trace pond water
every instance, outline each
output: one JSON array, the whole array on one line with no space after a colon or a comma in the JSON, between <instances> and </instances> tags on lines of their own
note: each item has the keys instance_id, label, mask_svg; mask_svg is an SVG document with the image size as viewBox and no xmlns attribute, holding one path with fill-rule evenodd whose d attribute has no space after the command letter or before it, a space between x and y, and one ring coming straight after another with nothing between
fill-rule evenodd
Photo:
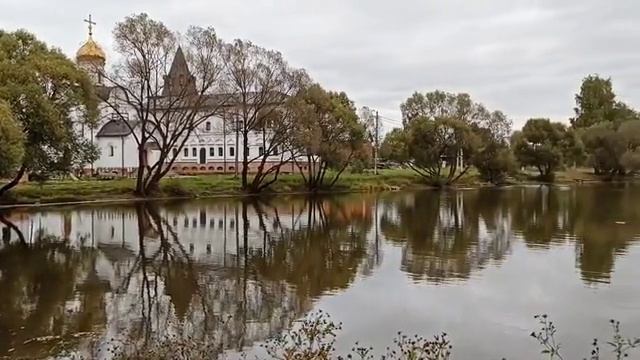
<instances>
[{"instance_id":1,"label":"pond water","mask_svg":"<svg viewBox=\"0 0 640 360\"><path fill-rule=\"evenodd\" d=\"M443 192L430 191L346 195L322 198L280 197L270 200L222 199L182 202L13 210L2 215L0 250L0 358L42 358L70 352L90 354L111 341L139 340L168 334L208 340L231 356L238 350L261 355L260 343L283 332L293 321L321 308L342 324L337 343L338 354L347 352L356 340L384 351L398 331L429 336L447 331L456 359L536 359L541 349L529 335L537 326L534 314L548 313L557 324L565 358L586 358L593 338L607 339L611 335L609 318L620 319L625 334L640 336L640 185L625 184L600 186L550 187L540 186Z\"/></svg>"}]
</instances>

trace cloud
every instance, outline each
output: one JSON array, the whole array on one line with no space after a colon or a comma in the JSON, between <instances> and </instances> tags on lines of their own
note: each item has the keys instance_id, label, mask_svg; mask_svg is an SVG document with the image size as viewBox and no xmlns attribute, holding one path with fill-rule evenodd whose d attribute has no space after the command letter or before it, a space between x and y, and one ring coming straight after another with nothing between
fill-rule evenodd
<instances>
[{"instance_id":1,"label":"cloud","mask_svg":"<svg viewBox=\"0 0 640 360\"><path fill-rule=\"evenodd\" d=\"M90 11L97 22L96 37L110 52L112 46L110 32L115 23L131 13L144 11L176 30L184 30L191 24L215 27L224 39L243 38L282 52L292 65L306 68L314 78L327 88L346 91L358 104L378 109L388 118L400 119L399 104L413 92L438 89L467 92L492 109L502 110L513 118L518 128L530 117L547 117L564 122L572 115L573 97L583 77L593 72L612 77L619 97L633 106L640 107L640 49L636 45L640 36L640 3L634 0L601 1L597 0L490 0L482 1L460 0L408 0L393 2L378 0L359 1L353 0L302 1L292 0L156 0L131 1L118 0L89 3L77 0L64 1L32 0L20 1L1 0L0 24L6 29L25 28L72 56L87 34L82 20Z\"/></svg>"}]
</instances>

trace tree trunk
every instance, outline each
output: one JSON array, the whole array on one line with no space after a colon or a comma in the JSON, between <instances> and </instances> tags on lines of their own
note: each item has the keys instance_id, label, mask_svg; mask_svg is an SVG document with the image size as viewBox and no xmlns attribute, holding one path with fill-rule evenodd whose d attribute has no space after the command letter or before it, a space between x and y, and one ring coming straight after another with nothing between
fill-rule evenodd
<instances>
[{"instance_id":1,"label":"tree trunk","mask_svg":"<svg viewBox=\"0 0 640 360\"><path fill-rule=\"evenodd\" d=\"M2 198L6 193L8 191L19 184L20 181L24 175L26 171L26 165L22 164L14 178L8 183L0 187L0 198Z\"/></svg>"},{"instance_id":2,"label":"tree trunk","mask_svg":"<svg viewBox=\"0 0 640 360\"><path fill-rule=\"evenodd\" d=\"M141 144L138 149L138 164L136 180L136 189L135 191L136 195L143 197L146 195L145 192L144 176L145 170L145 158L144 145Z\"/></svg>"},{"instance_id":3,"label":"tree trunk","mask_svg":"<svg viewBox=\"0 0 640 360\"><path fill-rule=\"evenodd\" d=\"M248 175L249 155L248 150L249 150L247 145L248 143L248 131L244 130L243 131L242 135L243 141L243 160L242 165L243 163L242 174L242 188L245 192L246 191L248 186Z\"/></svg>"}]
</instances>

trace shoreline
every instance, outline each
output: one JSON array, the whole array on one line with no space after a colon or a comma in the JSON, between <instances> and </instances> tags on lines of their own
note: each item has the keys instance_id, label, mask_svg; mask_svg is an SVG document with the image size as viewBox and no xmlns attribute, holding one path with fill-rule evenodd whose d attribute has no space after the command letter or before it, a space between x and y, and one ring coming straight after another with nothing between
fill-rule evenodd
<instances>
[{"instance_id":1,"label":"shoreline","mask_svg":"<svg viewBox=\"0 0 640 360\"><path fill-rule=\"evenodd\" d=\"M120 192L116 198L109 198L110 195L115 195L108 190L102 191L98 185L87 193L83 195L70 196L63 191L57 194L55 189L47 189L49 196L43 199L31 198L27 200L19 197L17 202L0 202L0 210L27 209L68 206L99 205L160 201L171 201L224 198L242 198L253 197L266 198L274 196L321 195L330 195L368 193L381 193L414 190L461 191L485 188L497 188L516 186L569 186L628 183L636 181L632 178L619 180L589 179L575 179L571 181L564 179L552 183L535 181L529 181L513 182L502 185L494 185L477 181L457 184L451 186L437 187L421 183L417 177L408 182L406 177L395 178L391 177L379 178L374 175L369 175L365 180L357 181L349 186L341 184L333 189L328 189L316 192L286 187L257 194L245 193L236 189L220 188L213 192L209 192L197 186L184 190L192 192L183 194L170 194L171 187L184 181L188 181L188 178L179 178L167 179L163 190L164 194L146 198L134 197L132 189L125 192ZM79 180L65 184L101 185L111 185L115 182L128 181L120 179L99 181L93 180ZM37 185L30 184L19 186L16 191L20 197L22 187L37 187ZM50 186L55 186L56 182L49 185L42 185L40 189ZM397 180L405 180L401 186Z\"/></svg>"}]
</instances>

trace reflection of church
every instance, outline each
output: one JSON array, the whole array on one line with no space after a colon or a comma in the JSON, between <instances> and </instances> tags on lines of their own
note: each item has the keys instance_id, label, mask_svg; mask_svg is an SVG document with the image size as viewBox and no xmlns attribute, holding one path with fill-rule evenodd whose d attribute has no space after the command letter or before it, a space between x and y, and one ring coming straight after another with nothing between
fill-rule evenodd
<instances>
[{"instance_id":1,"label":"reflection of church","mask_svg":"<svg viewBox=\"0 0 640 360\"><path fill-rule=\"evenodd\" d=\"M137 143L134 136L140 132L140 127L135 110L123 101L117 101L120 97L115 87L109 85L103 75L107 61L106 53L93 38L93 23L89 16L89 37L76 53L76 63L87 72L94 83L98 97L102 100L99 106L100 113L97 127L93 129L83 127L80 131L84 137L94 143L101 150L99 159L85 168L87 172L106 174L132 175L138 166ZM262 156L268 146L269 135L263 136L262 132L252 132L249 137L249 141L245 146L235 130L233 122L229 117L215 115L205 119L187 140L183 148L173 148L173 154L177 156L172 168L172 173L183 174L206 173L234 173L241 170L244 150L248 151L250 159ZM186 87L192 87L195 94L195 79L190 70L184 52L178 47L168 73L165 77L161 96L167 96ZM150 143L145 150L145 165L152 165L159 160L158 144ZM283 149L275 149L264 164L267 168L279 163L284 151ZM122 115L123 119L105 101L118 102L118 110ZM282 172L294 172L294 168L293 164L282 167ZM211 94L205 100L210 103L217 101L216 94ZM258 164L250 164L250 171L254 171ZM231 108L234 104L226 104L227 108Z\"/></svg>"},{"instance_id":2,"label":"reflection of church","mask_svg":"<svg viewBox=\"0 0 640 360\"><path fill-rule=\"evenodd\" d=\"M55 244L56 257L50 254L51 248L42 254L46 264L57 259L67 259L63 267L74 271L65 276L49 281L51 286L64 289L51 305L26 297L21 302L27 308L38 309L44 306L57 309L56 321L76 321L82 325L33 329L22 341L38 336L71 335L79 331L94 331L100 334L95 344L81 343L78 348L104 347L108 339L139 339L142 333L154 336L186 336L215 342L220 349L241 349L281 332L293 320L302 316L312 308L314 300L326 292L347 287L355 279L366 252L366 237L344 226L345 216L355 216L354 221L366 216L361 203L354 207L335 204L310 205L306 198L295 198L272 203L244 203L237 201L203 201L158 208L156 212L142 206L98 207L69 210L47 209L37 212L13 212L9 218L29 246ZM6 253L22 256L31 252L21 252L16 232L7 231L6 242L0 243L0 260ZM18 281L3 272L3 280L18 284L30 284L35 279ZM308 210L326 209L315 221ZM314 258L321 259L331 253L332 261L308 261ZM16 327L27 320L16 319ZM0 340L0 355L4 351ZM25 347L18 351L32 351ZM318 222L310 227L309 221Z\"/></svg>"}]
</instances>

